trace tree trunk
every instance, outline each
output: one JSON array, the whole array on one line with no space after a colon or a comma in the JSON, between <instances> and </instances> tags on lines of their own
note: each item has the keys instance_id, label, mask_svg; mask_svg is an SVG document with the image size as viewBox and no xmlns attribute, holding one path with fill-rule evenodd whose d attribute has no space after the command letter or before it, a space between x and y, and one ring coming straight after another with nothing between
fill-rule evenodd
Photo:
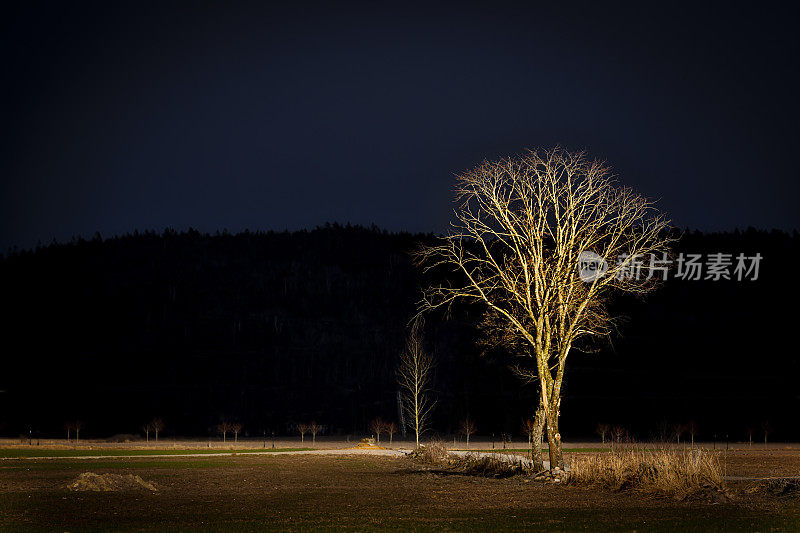
<instances>
[{"instance_id":1,"label":"tree trunk","mask_svg":"<svg viewBox=\"0 0 800 533\"><path fill-rule=\"evenodd\" d=\"M563 458L561 448L561 438L558 429L558 419L559 403L558 394L555 394L556 400L551 402L550 394L557 391L552 391L552 380L551 382L550 391L548 391L546 380L543 380L541 387L541 399L540 407L543 411L545 420L545 428L547 436L550 462L550 470L557 468L563 468ZM548 375L545 370L540 368L540 376Z\"/></svg>"},{"instance_id":2,"label":"tree trunk","mask_svg":"<svg viewBox=\"0 0 800 533\"><path fill-rule=\"evenodd\" d=\"M548 411L546 419L546 426L550 464L550 469L560 468L563 469L563 459L561 441L561 437L558 428L558 420L557 413L553 412L556 410L551 407Z\"/></svg>"},{"instance_id":3,"label":"tree trunk","mask_svg":"<svg viewBox=\"0 0 800 533\"><path fill-rule=\"evenodd\" d=\"M418 449L420 445L419 442L419 431L420 427L419 412L418 404L416 402L415 404L415 432L416 442L416 446Z\"/></svg>"},{"instance_id":4,"label":"tree trunk","mask_svg":"<svg viewBox=\"0 0 800 533\"><path fill-rule=\"evenodd\" d=\"M158 430L156 430L155 433L155 441L158 442Z\"/></svg>"},{"instance_id":5,"label":"tree trunk","mask_svg":"<svg viewBox=\"0 0 800 533\"><path fill-rule=\"evenodd\" d=\"M531 450L532 460L536 471L540 472L544 470L544 461L542 447L542 441L545 419L541 405L537 409L534 420L534 433L529 437L531 444Z\"/></svg>"}]
</instances>

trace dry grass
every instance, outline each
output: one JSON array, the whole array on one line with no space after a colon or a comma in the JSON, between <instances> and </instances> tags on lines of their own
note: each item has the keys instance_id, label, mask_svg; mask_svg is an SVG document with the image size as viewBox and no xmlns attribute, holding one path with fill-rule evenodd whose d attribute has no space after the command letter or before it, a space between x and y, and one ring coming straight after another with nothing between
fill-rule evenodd
<instances>
[{"instance_id":1,"label":"dry grass","mask_svg":"<svg viewBox=\"0 0 800 533\"><path fill-rule=\"evenodd\" d=\"M718 455L702 450L679 450L632 448L604 454L578 455L570 463L570 482L580 484L594 484L617 490L633 490L681 499L701 494L717 493L724 494L723 476Z\"/></svg>"},{"instance_id":2,"label":"dry grass","mask_svg":"<svg viewBox=\"0 0 800 533\"><path fill-rule=\"evenodd\" d=\"M507 477L526 472L522 463L515 463L499 456L487 455L477 455L469 453L462 455L450 454L442 441L434 441L412 452L411 456L417 462L438 470L443 473L500 478Z\"/></svg>"}]
</instances>

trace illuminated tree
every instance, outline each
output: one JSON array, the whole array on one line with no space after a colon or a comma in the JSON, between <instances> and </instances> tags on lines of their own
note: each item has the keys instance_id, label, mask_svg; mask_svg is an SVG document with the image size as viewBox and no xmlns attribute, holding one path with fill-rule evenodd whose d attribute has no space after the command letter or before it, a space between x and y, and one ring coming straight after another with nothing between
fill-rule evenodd
<instances>
[{"instance_id":1,"label":"illuminated tree","mask_svg":"<svg viewBox=\"0 0 800 533\"><path fill-rule=\"evenodd\" d=\"M698 427L695 421L694 420L690 420L686 427L686 429L688 432L690 436L691 442L691 447L693 448L694 447L694 443L695 435L696 435L698 431Z\"/></svg>"},{"instance_id":2,"label":"illuminated tree","mask_svg":"<svg viewBox=\"0 0 800 533\"><path fill-rule=\"evenodd\" d=\"M558 426L562 387L567 358L573 348L588 350L596 339L610 335L614 326L606 305L614 292L645 293L655 287L662 265L656 265L652 258L664 259L670 243L668 220L655 210L653 203L616 183L607 164L558 148L542 152L534 151L520 157L485 163L457 177L457 204L452 230L441 243L421 248L417 258L426 271L444 269L450 272L447 282L427 288L420 303L420 312L451 306L456 301L480 303L485 311L484 330L526 350L511 350L522 359L516 370L524 380L538 380L552 467L564 467Z\"/></svg>"},{"instance_id":3,"label":"illuminated tree","mask_svg":"<svg viewBox=\"0 0 800 533\"><path fill-rule=\"evenodd\" d=\"M466 447L469 448L470 436L474 434L477 430L475 423L468 417L462 421L461 426L459 431L461 435L465 436L466 440Z\"/></svg>"},{"instance_id":4,"label":"illuminated tree","mask_svg":"<svg viewBox=\"0 0 800 533\"><path fill-rule=\"evenodd\" d=\"M317 433L321 432L323 430L323 426L319 424L318 424L314 421L312 421L307 427L308 431L311 433L312 437L312 444L315 444L316 438Z\"/></svg>"},{"instance_id":5,"label":"illuminated tree","mask_svg":"<svg viewBox=\"0 0 800 533\"><path fill-rule=\"evenodd\" d=\"M74 424L71 422L69 422L64 424L64 430L65 428L67 434L66 436L67 444L68 442L69 444L71 431L74 430Z\"/></svg>"},{"instance_id":6,"label":"illuminated tree","mask_svg":"<svg viewBox=\"0 0 800 533\"><path fill-rule=\"evenodd\" d=\"M614 426L611 430L611 436L614 442L620 443L627 438L628 433L626 428L619 426Z\"/></svg>"},{"instance_id":7,"label":"illuminated tree","mask_svg":"<svg viewBox=\"0 0 800 533\"><path fill-rule=\"evenodd\" d=\"M371 421L370 426L370 430L376 435L377 439L377 444L380 444L380 437L381 433L385 430L385 423L379 416Z\"/></svg>"},{"instance_id":8,"label":"illuminated tree","mask_svg":"<svg viewBox=\"0 0 800 533\"><path fill-rule=\"evenodd\" d=\"M146 442L149 442L149 434L152 428L151 423L149 422L145 424L140 428L145 432L146 436Z\"/></svg>"},{"instance_id":9,"label":"illuminated tree","mask_svg":"<svg viewBox=\"0 0 800 533\"><path fill-rule=\"evenodd\" d=\"M431 385L435 363L434 357L424 350L422 334L423 321L419 318L414 321L407 343L405 351L401 354L397 372L398 381L401 389L403 405L410 418L409 424L415 435L417 448L419 446L420 437L427 428L431 412L435 405L435 401L431 397Z\"/></svg>"},{"instance_id":10,"label":"illuminated tree","mask_svg":"<svg viewBox=\"0 0 800 533\"><path fill-rule=\"evenodd\" d=\"M394 433L397 432L397 427L396 423L392 421L393 422L390 422L385 425L385 429L389 436L390 440L390 445L392 444L393 436Z\"/></svg>"},{"instance_id":11,"label":"illuminated tree","mask_svg":"<svg viewBox=\"0 0 800 533\"><path fill-rule=\"evenodd\" d=\"M605 445L605 439L606 435L610 433L610 428L608 424L603 423L599 423L596 428L595 431L597 435L601 436L601 443Z\"/></svg>"},{"instance_id":12,"label":"illuminated tree","mask_svg":"<svg viewBox=\"0 0 800 533\"><path fill-rule=\"evenodd\" d=\"M681 423L677 423L672 426L672 434L676 439L679 446L681 437L687 430L687 426Z\"/></svg>"},{"instance_id":13,"label":"illuminated tree","mask_svg":"<svg viewBox=\"0 0 800 533\"><path fill-rule=\"evenodd\" d=\"M304 423L299 423L301 424L297 424L296 428L299 433L301 437L301 442L304 442L304 436L309 430L309 429L308 425Z\"/></svg>"},{"instance_id":14,"label":"illuminated tree","mask_svg":"<svg viewBox=\"0 0 800 533\"><path fill-rule=\"evenodd\" d=\"M234 434L235 439L235 443L238 443L238 435L242 428L243 427L241 423L236 422L231 424L230 429Z\"/></svg>"},{"instance_id":15,"label":"illuminated tree","mask_svg":"<svg viewBox=\"0 0 800 533\"><path fill-rule=\"evenodd\" d=\"M165 425L163 420L157 416L151 421L149 425L152 430L155 434L155 439L157 443L159 434L163 429Z\"/></svg>"},{"instance_id":16,"label":"illuminated tree","mask_svg":"<svg viewBox=\"0 0 800 533\"><path fill-rule=\"evenodd\" d=\"M223 442L226 442L227 433L232 431L232 425L229 421L223 420L218 424L217 429L218 434L223 435Z\"/></svg>"},{"instance_id":17,"label":"illuminated tree","mask_svg":"<svg viewBox=\"0 0 800 533\"><path fill-rule=\"evenodd\" d=\"M75 430L76 434L76 444L80 443L79 442L79 434L81 429L83 429L84 425L83 421L78 420L77 421L73 423L73 429Z\"/></svg>"}]
</instances>

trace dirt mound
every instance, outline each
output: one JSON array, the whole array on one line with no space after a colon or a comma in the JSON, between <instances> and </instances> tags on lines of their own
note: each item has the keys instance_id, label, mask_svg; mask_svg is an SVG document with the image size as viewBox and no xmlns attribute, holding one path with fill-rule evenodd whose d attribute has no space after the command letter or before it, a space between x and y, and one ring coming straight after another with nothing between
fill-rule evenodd
<instances>
[{"instance_id":1,"label":"dirt mound","mask_svg":"<svg viewBox=\"0 0 800 533\"><path fill-rule=\"evenodd\" d=\"M67 486L70 491L112 492L138 490L148 490L154 492L158 490L154 484L143 480L140 476L128 474L127 475L115 474L98 474L90 472L86 472L79 475L75 481Z\"/></svg>"}]
</instances>

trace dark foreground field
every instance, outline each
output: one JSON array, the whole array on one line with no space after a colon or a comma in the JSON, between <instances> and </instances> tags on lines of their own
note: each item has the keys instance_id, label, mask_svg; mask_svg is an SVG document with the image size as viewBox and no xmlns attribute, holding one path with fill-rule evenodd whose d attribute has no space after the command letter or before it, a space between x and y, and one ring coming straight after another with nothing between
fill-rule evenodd
<instances>
[{"instance_id":1,"label":"dark foreground field","mask_svg":"<svg viewBox=\"0 0 800 533\"><path fill-rule=\"evenodd\" d=\"M730 484L732 498L728 501L701 500L681 502L628 492L615 492L596 488L539 484L524 477L493 479L430 472L406 458L366 456L280 455L188 458L71 459L13 460L0 461L0 527L6 530L159 529L290 530L339 527L363 530L388 529L485 530L491 529L574 530L653 530L674 529L704 531L717 529L770 531L800 529L800 498L795 490L784 495L757 490L758 483L737 481ZM728 476L783 476L800 474L800 452L732 452L726 461ZM134 487L114 492L75 492L66 488L83 472L133 474L154 485L158 491Z\"/></svg>"}]
</instances>

